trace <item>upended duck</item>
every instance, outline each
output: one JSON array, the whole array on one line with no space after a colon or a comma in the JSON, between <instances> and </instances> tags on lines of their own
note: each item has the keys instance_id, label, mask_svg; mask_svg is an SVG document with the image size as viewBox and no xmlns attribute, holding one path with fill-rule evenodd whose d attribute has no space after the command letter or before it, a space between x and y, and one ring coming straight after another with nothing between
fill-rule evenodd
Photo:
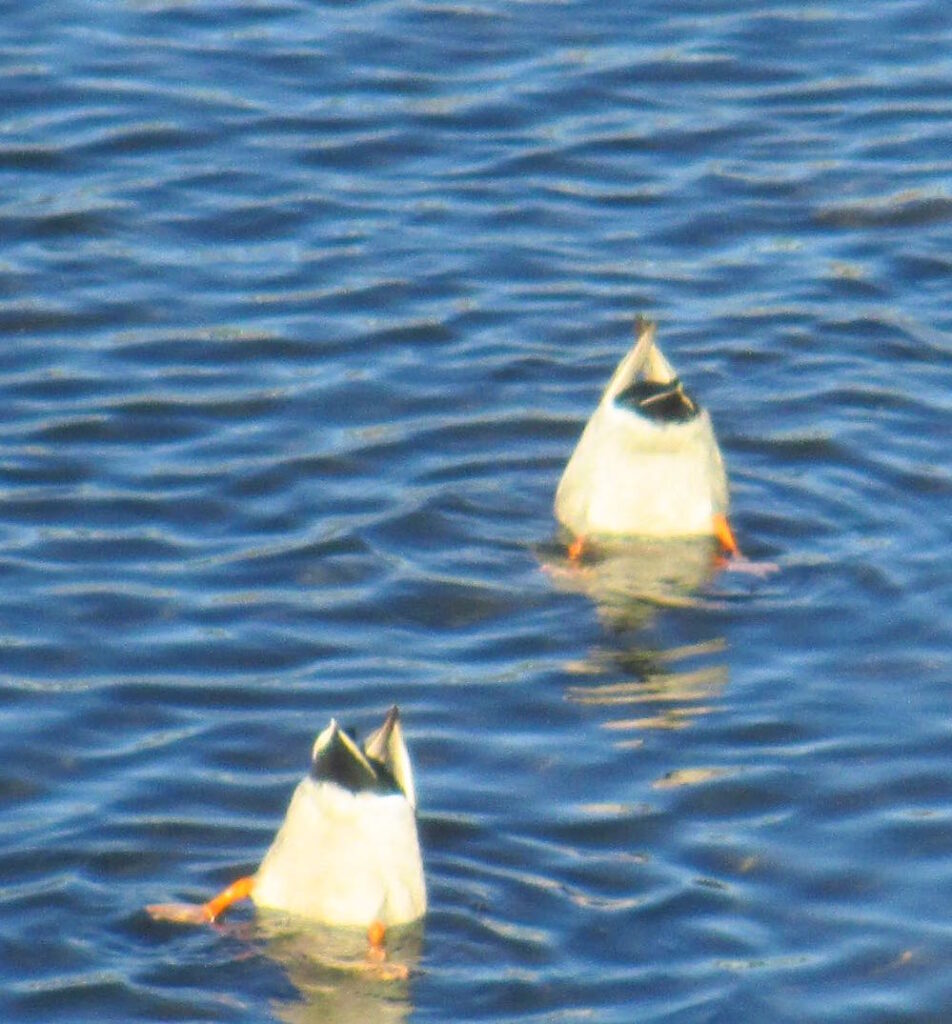
<instances>
[{"instance_id":1,"label":"upended duck","mask_svg":"<svg viewBox=\"0 0 952 1024\"><path fill-rule=\"evenodd\" d=\"M727 519L729 499L725 468L708 413L690 396L655 341L655 323L639 319L637 341L617 367L567 463L556 492L554 507L556 518L575 536L569 554L577 558L589 538L715 536L731 555L740 554Z\"/></svg>"},{"instance_id":2,"label":"upended duck","mask_svg":"<svg viewBox=\"0 0 952 1024\"><path fill-rule=\"evenodd\" d=\"M397 706L392 707L383 725L367 739L362 749L334 720L315 738L309 771L296 788L281 826L255 874L238 880L205 904L157 904L146 908L153 918L189 923L211 923L236 901L250 897L257 907L290 913L330 926L367 926L372 945L381 945L386 927L410 922L422 917L426 909L426 891L415 817L416 799L412 769L402 730Z\"/></svg>"}]
</instances>

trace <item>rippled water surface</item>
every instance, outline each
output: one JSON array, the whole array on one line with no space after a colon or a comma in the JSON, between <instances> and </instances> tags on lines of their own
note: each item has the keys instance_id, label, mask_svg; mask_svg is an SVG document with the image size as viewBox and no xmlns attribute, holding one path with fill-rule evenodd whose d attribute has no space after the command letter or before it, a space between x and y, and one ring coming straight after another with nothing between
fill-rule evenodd
<instances>
[{"instance_id":1,"label":"rippled water surface","mask_svg":"<svg viewBox=\"0 0 952 1024\"><path fill-rule=\"evenodd\" d=\"M952 1014L952 753L949 412L952 407L952 9L940 0L700 3L161 2L5 3L0 21L0 700L0 1018L13 1021L946 1021ZM431 910L423 927L393 940L410 979L390 983L335 968L335 936L288 934L244 909L213 930L155 924L141 909L157 899L203 899L259 862L305 764L314 733L333 715L366 730L394 700L401 706L416 767ZM575 569L560 555L550 504L560 472L607 376L629 344L636 313L655 316L668 355L713 415L732 479L734 524L748 556L780 565L769 578L716 571L690 544L628 553Z\"/></svg>"}]
</instances>

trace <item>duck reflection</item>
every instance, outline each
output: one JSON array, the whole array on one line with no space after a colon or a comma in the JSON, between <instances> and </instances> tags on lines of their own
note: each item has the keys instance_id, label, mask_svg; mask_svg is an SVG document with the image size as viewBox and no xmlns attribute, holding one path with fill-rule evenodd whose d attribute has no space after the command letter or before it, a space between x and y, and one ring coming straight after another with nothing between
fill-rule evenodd
<instances>
[{"instance_id":1,"label":"duck reflection","mask_svg":"<svg viewBox=\"0 0 952 1024\"><path fill-rule=\"evenodd\" d=\"M410 993L411 979L418 968L422 949L423 928L420 923L388 930L386 960L368 958L366 934L360 929L350 930L313 925L302 927L296 920L293 930L277 916L260 915L257 923L260 935L264 937L264 953L284 970L299 997L272 1003L272 1009L277 1019L292 1024L365 1024L370 1021L389 1024L407 1020L413 1009Z\"/></svg>"},{"instance_id":2,"label":"duck reflection","mask_svg":"<svg viewBox=\"0 0 952 1024\"><path fill-rule=\"evenodd\" d=\"M612 681L581 683L567 687L566 696L570 701L611 710L603 728L617 734L619 746L638 746L637 732L649 729L678 729L688 727L698 716L709 712L729 680L726 666L713 660L727 649L723 637L663 650L645 644L644 629L661 610L702 608L708 603L703 591L723 563L716 545L708 538L621 540L589 548L581 560L566 557L564 547L555 545L541 553L543 567L557 588L583 594L591 599L613 643L595 649L588 657L567 667L578 676L607 677Z\"/></svg>"},{"instance_id":3,"label":"duck reflection","mask_svg":"<svg viewBox=\"0 0 952 1024\"><path fill-rule=\"evenodd\" d=\"M632 734L651 729L684 729L700 716L709 713L727 684L728 674L726 665L702 663L726 650L726 643L721 637L710 641L664 650L639 649L614 651L598 650L583 662L571 667L579 673L618 675L620 671L633 678L604 684L574 685L566 688L566 698L576 703L610 709L602 727L618 736L618 746L638 746L641 740ZM696 667L681 669L683 662L703 662Z\"/></svg>"},{"instance_id":4,"label":"duck reflection","mask_svg":"<svg viewBox=\"0 0 952 1024\"><path fill-rule=\"evenodd\" d=\"M699 604L698 591L711 580L723 564L716 544L707 538L620 540L588 548L582 560L567 557L563 546L554 544L539 553L543 567L558 589L584 594L592 600L605 625L615 630L628 630L640 628L661 608L691 607Z\"/></svg>"}]
</instances>

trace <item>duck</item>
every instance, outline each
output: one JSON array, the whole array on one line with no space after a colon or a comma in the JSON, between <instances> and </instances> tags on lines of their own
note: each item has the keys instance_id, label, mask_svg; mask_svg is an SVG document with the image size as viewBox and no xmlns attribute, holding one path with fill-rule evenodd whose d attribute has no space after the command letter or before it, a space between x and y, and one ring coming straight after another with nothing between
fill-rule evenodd
<instances>
[{"instance_id":1,"label":"duck","mask_svg":"<svg viewBox=\"0 0 952 1024\"><path fill-rule=\"evenodd\" d=\"M574 536L569 548L570 557L577 558L593 538L676 538L714 536L730 556L741 555L727 517L729 502L727 474L709 414L689 393L656 342L656 323L638 318L635 343L616 368L581 435L559 481L554 502L555 518Z\"/></svg>"},{"instance_id":2,"label":"duck","mask_svg":"<svg viewBox=\"0 0 952 1024\"><path fill-rule=\"evenodd\" d=\"M416 819L416 795L413 772L397 706L392 706L382 725L361 745L333 719L317 736L312 748L309 769L293 793L283 821L255 874L237 880L205 904L154 904L145 908L153 919L189 923L211 923L236 902L249 897L258 909L282 912L325 925L366 927L372 946L381 946L388 927L414 922L426 914L427 896Z\"/></svg>"}]
</instances>

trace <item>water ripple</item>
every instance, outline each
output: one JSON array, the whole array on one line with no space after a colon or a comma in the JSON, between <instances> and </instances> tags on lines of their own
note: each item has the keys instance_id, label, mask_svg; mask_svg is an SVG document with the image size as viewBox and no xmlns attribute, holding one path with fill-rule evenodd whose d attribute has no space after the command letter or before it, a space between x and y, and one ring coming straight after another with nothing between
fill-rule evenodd
<instances>
[{"instance_id":1,"label":"water ripple","mask_svg":"<svg viewBox=\"0 0 952 1024\"><path fill-rule=\"evenodd\" d=\"M11 186L0 208L0 392L2 725L0 934L5 1018L171 1020L938 1020L947 1010L949 791L947 776L949 406L947 16L935 5L880 1L865 7L646 8L585 4L172 4L77 8L54 2L9 9L0 29L0 164ZM333 714L365 730L393 700L401 704L416 766L431 910L422 929L393 940L410 981L376 987L338 967L362 948L239 911L217 931L157 927L140 909L155 898L203 898L255 866L278 824L317 730ZM576 567L567 560L550 509L558 474L640 312L656 316L667 353L713 416L732 477L734 523L747 556L781 565L767 580L725 571L708 544L645 545Z\"/></svg>"}]
</instances>

